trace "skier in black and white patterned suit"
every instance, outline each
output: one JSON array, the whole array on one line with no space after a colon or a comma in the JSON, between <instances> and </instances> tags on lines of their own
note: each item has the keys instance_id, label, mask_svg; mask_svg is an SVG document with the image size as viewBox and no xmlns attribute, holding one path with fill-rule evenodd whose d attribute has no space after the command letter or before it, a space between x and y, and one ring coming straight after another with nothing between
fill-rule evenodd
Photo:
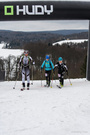
<instances>
[{"instance_id":1,"label":"skier in black and white patterned suit","mask_svg":"<svg viewBox=\"0 0 90 135\"><path fill-rule=\"evenodd\" d=\"M27 82L27 88L29 91L30 81L30 69L29 68L31 63L34 64L35 64L35 63L32 58L32 57L28 55L29 53L27 49L26 51L25 49L24 54L25 55L21 56L19 63L22 70L22 81L23 89L25 89L25 76L26 74Z\"/></svg>"},{"instance_id":2,"label":"skier in black and white patterned suit","mask_svg":"<svg viewBox=\"0 0 90 135\"><path fill-rule=\"evenodd\" d=\"M66 72L68 76L68 69L65 63L63 63L63 60L61 56L60 58L59 56L58 61L55 65L54 68L58 68L58 76L61 88L62 86L63 88L64 82L64 76L65 72Z\"/></svg>"}]
</instances>

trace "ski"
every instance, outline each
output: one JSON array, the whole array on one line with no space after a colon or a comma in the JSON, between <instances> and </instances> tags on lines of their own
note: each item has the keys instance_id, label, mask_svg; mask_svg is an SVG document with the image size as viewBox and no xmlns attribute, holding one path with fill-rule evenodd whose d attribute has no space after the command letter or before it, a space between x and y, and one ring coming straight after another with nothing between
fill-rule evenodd
<instances>
[{"instance_id":1,"label":"ski","mask_svg":"<svg viewBox=\"0 0 90 135\"><path fill-rule=\"evenodd\" d=\"M22 91L23 91L23 88L19 89Z\"/></svg>"},{"instance_id":2,"label":"ski","mask_svg":"<svg viewBox=\"0 0 90 135\"><path fill-rule=\"evenodd\" d=\"M29 87L27 87L27 90L29 90Z\"/></svg>"},{"instance_id":3,"label":"ski","mask_svg":"<svg viewBox=\"0 0 90 135\"><path fill-rule=\"evenodd\" d=\"M48 85L44 85L44 87L48 87Z\"/></svg>"},{"instance_id":4,"label":"ski","mask_svg":"<svg viewBox=\"0 0 90 135\"><path fill-rule=\"evenodd\" d=\"M51 86L45 85L43 86L49 88Z\"/></svg>"},{"instance_id":5,"label":"ski","mask_svg":"<svg viewBox=\"0 0 90 135\"><path fill-rule=\"evenodd\" d=\"M19 89L22 91L26 89L24 88Z\"/></svg>"},{"instance_id":6,"label":"ski","mask_svg":"<svg viewBox=\"0 0 90 135\"><path fill-rule=\"evenodd\" d=\"M56 85L57 87L61 89L62 87L60 85Z\"/></svg>"},{"instance_id":7,"label":"ski","mask_svg":"<svg viewBox=\"0 0 90 135\"><path fill-rule=\"evenodd\" d=\"M25 89L26 88L21 88L21 91L24 91ZM26 90L30 90L30 88L28 86Z\"/></svg>"}]
</instances>

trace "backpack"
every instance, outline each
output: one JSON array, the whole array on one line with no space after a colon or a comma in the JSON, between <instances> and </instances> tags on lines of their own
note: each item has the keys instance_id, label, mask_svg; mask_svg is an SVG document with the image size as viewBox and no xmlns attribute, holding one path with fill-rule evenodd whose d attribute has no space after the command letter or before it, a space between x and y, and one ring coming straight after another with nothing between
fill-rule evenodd
<instances>
[{"instance_id":1,"label":"backpack","mask_svg":"<svg viewBox=\"0 0 90 135\"><path fill-rule=\"evenodd\" d=\"M50 68L52 67L51 64L51 60L49 60ZM45 66L46 64L46 59L45 61Z\"/></svg>"}]
</instances>

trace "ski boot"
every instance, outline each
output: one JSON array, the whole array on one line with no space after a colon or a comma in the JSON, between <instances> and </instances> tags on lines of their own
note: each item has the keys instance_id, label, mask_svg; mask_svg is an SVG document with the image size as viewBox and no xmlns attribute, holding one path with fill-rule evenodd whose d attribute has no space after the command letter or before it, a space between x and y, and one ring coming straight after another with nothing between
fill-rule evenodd
<instances>
[{"instance_id":1,"label":"ski boot","mask_svg":"<svg viewBox=\"0 0 90 135\"><path fill-rule=\"evenodd\" d=\"M47 81L47 87L50 87L50 83L51 82Z\"/></svg>"},{"instance_id":2,"label":"ski boot","mask_svg":"<svg viewBox=\"0 0 90 135\"><path fill-rule=\"evenodd\" d=\"M25 90L25 83L22 83L22 86L21 91Z\"/></svg>"},{"instance_id":3,"label":"ski boot","mask_svg":"<svg viewBox=\"0 0 90 135\"><path fill-rule=\"evenodd\" d=\"M46 80L46 85L44 85L44 87L48 87L48 80Z\"/></svg>"},{"instance_id":4,"label":"ski boot","mask_svg":"<svg viewBox=\"0 0 90 135\"><path fill-rule=\"evenodd\" d=\"M61 83L60 81L60 86L63 87L62 81Z\"/></svg>"},{"instance_id":5,"label":"ski boot","mask_svg":"<svg viewBox=\"0 0 90 135\"><path fill-rule=\"evenodd\" d=\"M48 87L50 87L50 81L48 81Z\"/></svg>"},{"instance_id":6,"label":"ski boot","mask_svg":"<svg viewBox=\"0 0 90 135\"><path fill-rule=\"evenodd\" d=\"M29 90L30 83L27 83L27 90Z\"/></svg>"}]
</instances>

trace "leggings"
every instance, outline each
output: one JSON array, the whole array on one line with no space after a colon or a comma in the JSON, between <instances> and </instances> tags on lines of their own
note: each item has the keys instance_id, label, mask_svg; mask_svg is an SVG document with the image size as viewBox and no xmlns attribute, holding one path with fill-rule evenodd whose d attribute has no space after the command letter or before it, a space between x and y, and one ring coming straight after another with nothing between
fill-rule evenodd
<instances>
[{"instance_id":1,"label":"leggings","mask_svg":"<svg viewBox=\"0 0 90 135\"><path fill-rule=\"evenodd\" d=\"M63 74L59 74L58 72L58 77L61 84L63 85L64 83L64 78Z\"/></svg>"},{"instance_id":2,"label":"leggings","mask_svg":"<svg viewBox=\"0 0 90 135\"><path fill-rule=\"evenodd\" d=\"M25 83L25 76L26 74L27 82L28 83L30 83L30 71L28 67L23 67L22 70L22 83Z\"/></svg>"}]
</instances>

